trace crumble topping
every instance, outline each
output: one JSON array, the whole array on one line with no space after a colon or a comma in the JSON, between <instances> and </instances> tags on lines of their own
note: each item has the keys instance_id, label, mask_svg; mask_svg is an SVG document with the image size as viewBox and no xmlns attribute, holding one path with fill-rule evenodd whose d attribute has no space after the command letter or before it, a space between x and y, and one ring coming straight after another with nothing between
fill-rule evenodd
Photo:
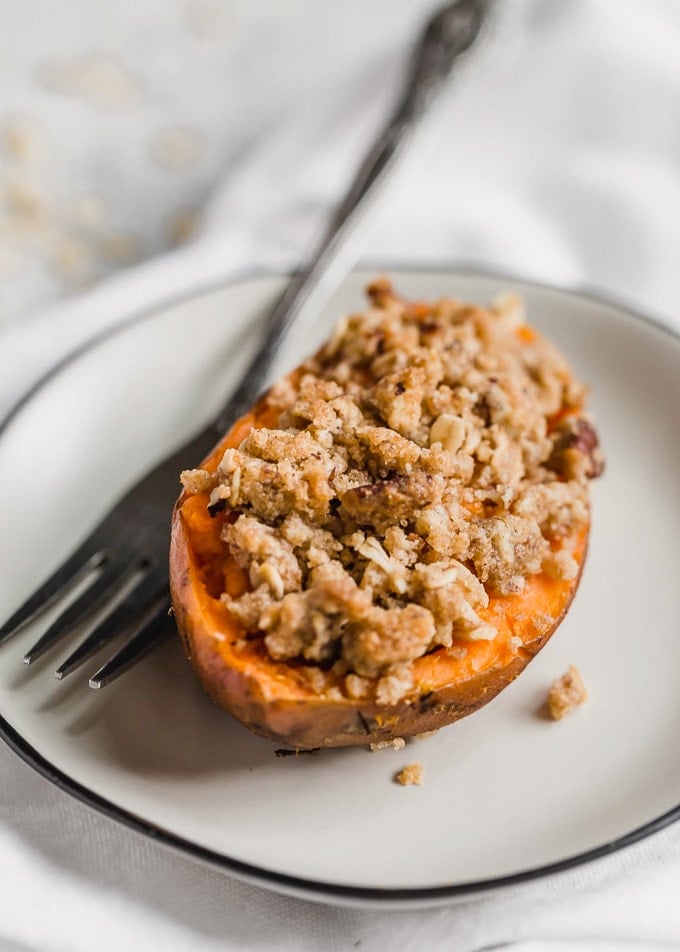
<instances>
[{"instance_id":1,"label":"crumble topping","mask_svg":"<svg viewBox=\"0 0 680 952\"><path fill-rule=\"evenodd\" d=\"M384 740L369 744L370 752L376 752L385 749L393 749L396 751L402 750L405 746L406 743L403 737L395 737L389 740Z\"/></svg>"},{"instance_id":2,"label":"crumble topping","mask_svg":"<svg viewBox=\"0 0 680 952\"><path fill-rule=\"evenodd\" d=\"M565 674L554 681L550 689L548 697L548 707L551 717L556 720L562 719L566 715L582 704L589 698L580 673L576 667L572 665Z\"/></svg>"},{"instance_id":3,"label":"crumble topping","mask_svg":"<svg viewBox=\"0 0 680 952\"><path fill-rule=\"evenodd\" d=\"M422 763L417 762L407 765L400 771L396 774L394 778L396 782L402 785L422 785L424 777L424 769Z\"/></svg>"},{"instance_id":4,"label":"crumble topping","mask_svg":"<svg viewBox=\"0 0 680 952\"><path fill-rule=\"evenodd\" d=\"M559 579L574 579L579 569L567 541L588 519L588 480L603 471L596 431L582 411L586 392L557 350L524 323L524 304L515 294L502 295L488 310L449 299L425 305L403 302L383 279L369 287L370 307L340 322L330 342L295 375L274 386L269 399L279 411L278 426L253 428L238 448L227 448L214 476L200 469L181 474L188 493L208 493L210 513L226 507L238 516L224 523L222 542L249 578L250 591L234 596L224 592L222 601L248 637L261 638L273 660L301 662L311 681L330 665L344 676L344 693L353 699L373 695L378 704L395 704L412 688L411 662L440 645L464 653L464 642L495 639L497 631L478 614L489 605L489 596L521 593L528 578L542 572Z\"/></svg>"}]
</instances>

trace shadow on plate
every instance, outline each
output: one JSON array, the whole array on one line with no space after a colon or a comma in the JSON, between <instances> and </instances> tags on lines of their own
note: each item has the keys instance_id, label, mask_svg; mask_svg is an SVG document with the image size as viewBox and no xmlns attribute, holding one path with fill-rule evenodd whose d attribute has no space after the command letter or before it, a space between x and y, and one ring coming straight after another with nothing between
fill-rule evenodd
<instances>
[{"instance_id":1,"label":"shadow on plate","mask_svg":"<svg viewBox=\"0 0 680 952\"><path fill-rule=\"evenodd\" d=\"M98 694L92 692L85 707L78 711L65 726L65 732L81 744L88 757L114 762L127 771L142 775L204 775L248 769L272 763L278 745L254 735L208 698L191 671L178 642L171 641L155 652L134 670Z\"/></svg>"}]
</instances>

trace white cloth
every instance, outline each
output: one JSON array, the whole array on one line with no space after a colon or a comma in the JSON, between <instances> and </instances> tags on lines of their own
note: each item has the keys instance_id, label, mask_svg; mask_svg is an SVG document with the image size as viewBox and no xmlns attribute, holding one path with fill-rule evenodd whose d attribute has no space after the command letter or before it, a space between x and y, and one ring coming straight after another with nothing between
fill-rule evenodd
<instances>
[{"instance_id":1,"label":"white cloth","mask_svg":"<svg viewBox=\"0 0 680 952\"><path fill-rule=\"evenodd\" d=\"M0 415L57 358L102 328L186 290L258 268L280 268L298 261L393 98L410 40L433 3L410 0L233 3L213 8L194 4L183 12L204 32L199 53L188 54L178 4L157 0L103 5L71 0L55 16L41 0L0 0L2 107L41 115L64 159L54 174L56 193L73 196L83 181L106 196L118 227L136 230L147 253L160 250L162 216L210 191L201 232L190 246L147 262L41 314L35 307L58 293L41 270L34 294L30 270L13 278L0 341ZM466 262L554 282L601 287L680 327L676 303L680 298L680 176L678 126L680 79L680 8L670 0L571 0L516 0L500 5L485 44L438 103L407 164L384 196L367 239L366 260L381 263ZM639 938L680 944L680 827L676 826L622 853L573 872L493 897L425 912L384 912L333 908L278 896L207 870L95 814L44 781L3 747L0 751L0 949L68 950L229 949L296 950L471 949L516 937L537 940L524 952L537 952L549 937ZM121 57L147 94L135 115L100 116L91 107L37 87L31 78L41 57L89 53L95 48ZM187 125L187 117L213 149L201 165L173 176L141 159L141 145L163 126Z\"/></svg>"}]
</instances>

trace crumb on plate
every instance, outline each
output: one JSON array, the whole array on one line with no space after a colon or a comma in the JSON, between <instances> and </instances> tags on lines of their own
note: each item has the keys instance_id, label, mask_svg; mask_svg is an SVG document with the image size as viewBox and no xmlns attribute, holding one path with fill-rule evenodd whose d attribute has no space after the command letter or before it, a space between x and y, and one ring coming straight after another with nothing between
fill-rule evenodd
<instances>
[{"instance_id":1,"label":"crumb on plate","mask_svg":"<svg viewBox=\"0 0 680 952\"><path fill-rule=\"evenodd\" d=\"M588 697L581 675L577 668L571 664L567 672L553 682L548 695L548 707L551 717L556 720L562 719L566 715L585 702Z\"/></svg>"},{"instance_id":2,"label":"crumb on plate","mask_svg":"<svg viewBox=\"0 0 680 952\"><path fill-rule=\"evenodd\" d=\"M402 770L397 773L394 778L396 782L402 785L422 785L424 771L422 763L418 762L414 762L405 766Z\"/></svg>"}]
</instances>

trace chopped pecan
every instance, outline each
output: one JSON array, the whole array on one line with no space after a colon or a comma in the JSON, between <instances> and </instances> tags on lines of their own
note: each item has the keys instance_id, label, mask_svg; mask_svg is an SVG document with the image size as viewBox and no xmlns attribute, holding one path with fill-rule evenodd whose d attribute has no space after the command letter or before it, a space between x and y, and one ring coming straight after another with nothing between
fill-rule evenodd
<instances>
[{"instance_id":1,"label":"chopped pecan","mask_svg":"<svg viewBox=\"0 0 680 952\"><path fill-rule=\"evenodd\" d=\"M565 479L584 477L590 479L600 476L604 469L604 460L600 447L597 431L589 421L581 417L573 419L569 419L559 426L555 432L553 449L547 463L547 467Z\"/></svg>"},{"instance_id":2,"label":"chopped pecan","mask_svg":"<svg viewBox=\"0 0 680 952\"><path fill-rule=\"evenodd\" d=\"M381 533L386 532L391 526L407 524L414 520L416 510L441 499L442 481L435 475L420 472L407 476L400 475L349 490L343 495L339 514L363 527L370 527Z\"/></svg>"}]
</instances>

